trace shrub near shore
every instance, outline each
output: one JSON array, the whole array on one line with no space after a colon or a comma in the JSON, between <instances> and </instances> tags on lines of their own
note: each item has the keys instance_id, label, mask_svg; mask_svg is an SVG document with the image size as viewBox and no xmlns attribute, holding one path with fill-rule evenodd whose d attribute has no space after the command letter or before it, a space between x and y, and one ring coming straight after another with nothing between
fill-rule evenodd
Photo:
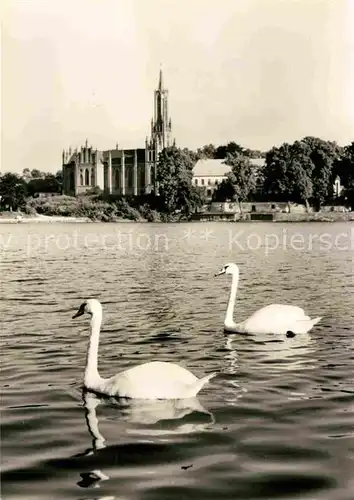
<instances>
[{"instance_id":1,"label":"shrub near shore","mask_svg":"<svg viewBox=\"0 0 354 500\"><path fill-rule=\"evenodd\" d=\"M72 197L61 195L43 198L31 198L27 200L25 212L30 215L40 214L48 216L86 217L94 221L109 222L113 222L121 220L144 221L155 222L164 221L166 217L150 206L147 202L139 204L139 200L132 206L127 199L123 198L102 199L101 195Z\"/></svg>"}]
</instances>

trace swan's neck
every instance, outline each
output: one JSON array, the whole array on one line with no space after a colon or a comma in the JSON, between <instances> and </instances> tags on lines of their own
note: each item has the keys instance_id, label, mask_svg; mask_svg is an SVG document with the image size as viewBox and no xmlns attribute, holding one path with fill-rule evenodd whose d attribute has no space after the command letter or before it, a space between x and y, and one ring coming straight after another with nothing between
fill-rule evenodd
<instances>
[{"instance_id":1,"label":"swan's neck","mask_svg":"<svg viewBox=\"0 0 354 500\"><path fill-rule=\"evenodd\" d=\"M229 299L225 320L225 325L231 325L234 323L233 319L233 315L235 303L238 284L238 278L239 280L238 274L233 274L232 277L232 281Z\"/></svg>"},{"instance_id":2,"label":"swan's neck","mask_svg":"<svg viewBox=\"0 0 354 500\"><path fill-rule=\"evenodd\" d=\"M100 329L102 318L100 314L93 314L90 325L91 334L90 336L89 347L87 352L86 365L84 379L84 383L87 388L95 389L95 387L101 380L98 371L98 349L99 341Z\"/></svg>"}]
</instances>

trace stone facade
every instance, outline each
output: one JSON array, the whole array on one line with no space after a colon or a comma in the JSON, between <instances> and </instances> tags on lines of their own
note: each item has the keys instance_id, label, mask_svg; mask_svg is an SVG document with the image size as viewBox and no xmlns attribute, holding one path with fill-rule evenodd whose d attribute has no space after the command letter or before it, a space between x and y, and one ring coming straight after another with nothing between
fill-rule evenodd
<instances>
[{"instance_id":1,"label":"stone facade","mask_svg":"<svg viewBox=\"0 0 354 500\"><path fill-rule=\"evenodd\" d=\"M63 151L62 156L63 184L63 194L74 196L86 193L94 188L99 188L108 194L133 195L148 194L152 192L158 193L158 185L156 181L156 171L159 153L165 148L172 145L171 137L172 125L168 113L168 90L164 88L162 70L160 70L158 87L154 94L154 116L151 122L150 138L146 137L145 148L127 149L119 149L117 144L115 149L100 151L89 146L87 140L84 146L79 149Z\"/></svg>"}]
</instances>

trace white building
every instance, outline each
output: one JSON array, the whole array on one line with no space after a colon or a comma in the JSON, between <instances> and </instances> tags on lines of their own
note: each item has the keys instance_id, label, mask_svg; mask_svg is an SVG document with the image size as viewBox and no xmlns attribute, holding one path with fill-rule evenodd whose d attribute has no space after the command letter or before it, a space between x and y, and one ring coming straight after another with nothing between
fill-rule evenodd
<instances>
[{"instance_id":1,"label":"white building","mask_svg":"<svg viewBox=\"0 0 354 500\"><path fill-rule=\"evenodd\" d=\"M206 196L210 198L214 191L230 171L231 167L225 164L223 159L199 159L195 165L193 171L193 178L192 182L195 186L204 188ZM265 163L265 159L261 158L256 159L251 159L251 164L257 167L263 167Z\"/></svg>"},{"instance_id":2,"label":"white building","mask_svg":"<svg viewBox=\"0 0 354 500\"><path fill-rule=\"evenodd\" d=\"M340 197L342 192L344 188L341 184L341 181L339 176L337 176L335 180L333 188L334 192L334 196L336 197Z\"/></svg>"}]
</instances>

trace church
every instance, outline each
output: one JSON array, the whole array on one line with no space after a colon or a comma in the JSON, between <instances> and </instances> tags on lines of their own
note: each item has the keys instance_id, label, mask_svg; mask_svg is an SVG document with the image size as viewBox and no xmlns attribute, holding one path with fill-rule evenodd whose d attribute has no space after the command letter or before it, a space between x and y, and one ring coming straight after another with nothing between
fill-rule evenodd
<instances>
[{"instance_id":1,"label":"church","mask_svg":"<svg viewBox=\"0 0 354 500\"><path fill-rule=\"evenodd\" d=\"M166 147L172 146L176 142L171 140L172 125L168 113L168 90L164 88L162 69L160 70L158 86L154 93L154 116L151 121L150 138L146 137L144 148L130 149L119 149L118 143L114 149L102 151L89 146L87 140L84 146L74 151L70 148L62 153L63 194L73 196L86 193L96 187L108 194L121 195L139 195L159 192L156 177L156 172L159 153Z\"/></svg>"}]
</instances>

